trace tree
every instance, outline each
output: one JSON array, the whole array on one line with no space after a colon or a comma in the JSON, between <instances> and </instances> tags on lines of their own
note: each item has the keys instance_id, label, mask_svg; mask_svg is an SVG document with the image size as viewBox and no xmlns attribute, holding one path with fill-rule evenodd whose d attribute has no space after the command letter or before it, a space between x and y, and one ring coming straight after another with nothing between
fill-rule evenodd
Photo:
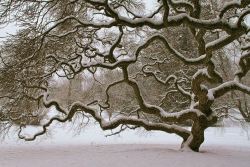
<instances>
[{"instance_id":1,"label":"tree","mask_svg":"<svg viewBox=\"0 0 250 167\"><path fill-rule=\"evenodd\" d=\"M28 123L20 125L19 137L28 141L33 140L38 136L46 133L48 127L55 121L63 122L70 121L78 112L86 117L90 116L98 122L103 130L122 128L117 133L129 128L143 127L147 130L157 130L176 134L183 138L182 148L188 148L197 152L204 140L204 131L218 120L213 106L220 97L232 91L239 91L245 94L250 94L250 87L242 81L250 69L250 55L248 49L240 56L237 64L239 68L231 80L226 80L216 69L215 55L222 49L248 33L249 28L245 22L245 19L249 13L249 0L221 2L193 0L180 1L166 0L152 1L152 8L148 9L146 2L137 0L86 0L60 1L56 0L44 1L23 0L19 1L5 0L0 2L0 23L17 22L21 28L20 32L3 45L1 51L2 62L1 67L2 80L1 85L1 98L10 98L13 103L20 99L24 101L30 99L43 104L45 108L55 107L59 114L40 124L41 130L32 137L22 136L22 131ZM52 82L55 76L71 80L80 75L91 78L103 92L99 92L95 89L79 90L83 92L82 98L74 102L67 108L57 96L51 96L53 86ZM4 105L0 114L7 116L12 110L8 101L3 101ZM13 73L11 91L2 86L7 82L6 78ZM191 131L181 125L191 121L192 125ZM216 13L208 8L211 4L216 5ZM6 70L15 72L2 73ZM109 118L104 114L109 112ZM20 35L24 31L27 35Z\"/></svg>"}]
</instances>

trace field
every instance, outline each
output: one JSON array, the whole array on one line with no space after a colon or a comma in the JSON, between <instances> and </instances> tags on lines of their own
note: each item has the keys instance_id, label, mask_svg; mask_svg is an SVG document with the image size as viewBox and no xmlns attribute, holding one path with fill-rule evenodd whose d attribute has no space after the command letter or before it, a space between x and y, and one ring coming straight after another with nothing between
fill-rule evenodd
<instances>
[{"instance_id":1,"label":"field","mask_svg":"<svg viewBox=\"0 0 250 167\"><path fill-rule=\"evenodd\" d=\"M65 130L58 128L51 133L55 135L41 137L38 141L26 143L17 140L13 138L9 138L0 144L0 167L49 167L53 166L68 167L109 167L113 166L126 167L149 167L153 166L158 167L165 166L178 167L211 167L249 167L250 161L250 140L246 130L241 129L240 127L210 128L206 131L206 142L202 145L200 153L188 152L183 152L179 150L181 139L174 135L167 134L160 132L154 132L146 133L143 131L131 131L125 132L118 136L105 137L104 135L109 133L104 133L95 126L91 126L79 135L75 136L68 130L71 128L64 128Z\"/></svg>"}]
</instances>

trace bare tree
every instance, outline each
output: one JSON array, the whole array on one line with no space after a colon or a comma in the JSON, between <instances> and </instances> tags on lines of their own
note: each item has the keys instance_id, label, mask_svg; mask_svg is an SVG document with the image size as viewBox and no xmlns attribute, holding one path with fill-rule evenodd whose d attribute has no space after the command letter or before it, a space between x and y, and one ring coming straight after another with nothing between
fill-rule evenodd
<instances>
[{"instance_id":1,"label":"bare tree","mask_svg":"<svg viewBox=\"0 0 250 167\"><path fill-rule=\"evenodd\" d=\"M237 63L239 68L231 80L225 80L215 67L215 53L249 32L249 28L245 23L245 18L250 12L249 8L250 0L237 1L233 0L222 4L218 2L217 12L208 12L208 6L211 1L191 0L180 1L168 0L152 1L154 7L148 9L145 1L117 0L79 0L65 1L51 0L45 1L35 0L22 0L18 1L6 0L0 2L0 24L16 21L27 35L17 35L4 44L1 50L1 75L4 68L13 72L12 78L16 83L12 86L13 93L1 86L1 98L10 98L13 103L19 100L25 101L29 99L43 103L46 108L55 107L60 114L51 118L41 125L42 130L30 137L21 135L25 125L20 126L19 137L28 141L33 140L38 136L45 133L53 121L65 122L70 120L78 113L95 119L103 130L108 130L120 127L120 132L128 128L142 127L148 130L157 130L176 134L184 139L181 148L188 148L197 152L204 140L204 130L218 121L212 106L219 98L231 91L239 91L245 94L250 94L250 87L242 82L250 68L250 61L248 49L241 55ZM102 93L94 91L86 96L90 98L73 102L67 110L55 96L51 97L51 82L55 76L71 80L77 76L83 74L87 77L92 76L93 80L104 88ZM4 101L1 114L8 115L12 110L7 107L12 105ZM2 76L1 84L6 84L8 76L12 73L8 72ZM191 131L180 125L188 121L192 123ZM95 93L102 94L101 98L96 97ZM220 35L217 38L213 37L218 31ZM182 35L182 28L188 33ZM109 112L109 118L106 117L105 112ZM12 48L17 48L13 52Z\"/></svg>"}]
</instances>

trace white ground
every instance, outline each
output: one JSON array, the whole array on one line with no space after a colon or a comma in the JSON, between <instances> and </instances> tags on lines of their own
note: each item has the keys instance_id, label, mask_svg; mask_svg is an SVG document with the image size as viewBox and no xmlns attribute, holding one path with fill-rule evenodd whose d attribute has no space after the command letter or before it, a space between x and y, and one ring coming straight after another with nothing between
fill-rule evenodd
<instances>
[{"instance_id":1,"label":"white ground","mask_svg":"<svg viewBox=\"0 0 250 167\"><path fill-rule=\"evenodd\" d=\"M12 138L0 143L0 167L52 167L56 166L65 167L153 167L201 167L250 167L250 140L245 131L237 127L219 128L211 128L206 131L206 140L201 149L201 153L185 152L178 151L182 139L175 136L159 132L154 132L146 135L144 132L137 132L131 131L122 133L120 137L119 136L106 138L103 133L97 127L91 126L86 129L81 135L73 137L68 130L58 130L53 137L42 137L36 142L26 143L17 141Z\"/></svg>"}]
</instances>

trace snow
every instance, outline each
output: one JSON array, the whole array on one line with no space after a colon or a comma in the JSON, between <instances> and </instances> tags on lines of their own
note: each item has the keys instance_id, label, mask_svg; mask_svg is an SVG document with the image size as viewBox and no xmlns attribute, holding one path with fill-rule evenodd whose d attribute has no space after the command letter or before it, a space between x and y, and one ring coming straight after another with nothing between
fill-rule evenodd
<instances>
[{"instance_id":1,"label":"snow","mask_svg":"<svg viewBox=\"0 0 250 167\"><path fill-rule=\"evenodd\" d=\"M120 136L104 137L107 132L102 132L98 126L94 125L88 126L79 136L72 136L69 123L67 127L60 125L55 125L52 132L56 135L39 138L36 142L25 143L21 141L17 141L12 137L0 144L0 167L41 167L39 166L48 167L54 166L67 167L86 167L90 166L97 167L109 167L114 166L125 167L149 167L154 166L161 167L165 166L178 167L182 166L189 167L233 167L237 166L242 167L249 167L250 161L249 155L250 153L250 140L246 132L239 127L210 128L205 132L206 139L201 148L201 153L187 152L181 152L179 149L181 143L181 139L174 135L167 134L162 132L155 132L145 133L145 131L124 131Z\"/></svg>"},{"instance_id":2,"label":"snow","mask_svg":"<svg viewBox=\"0 0 250 167\"><path fill-rule=\"evenodd\" d=\"M18 150L14 147L1 150L5 152L1 158L1 167L6 167L4 166L12 167L16 166L20 167L24 167L34 166L39 167L50 166L73 167L83 167L87 166L100 167L117 167L115 166L124 167L132 166L141 167L148 167L153 166L162 167L169 166L173 167L180 166L207 167L211 166L216 167L232 166L249 167L249 161L250 163L248 152L240 151L233 151L222 148L216 152L212 150L218 147L213 147L208 150L201 153L181 152L176 149L175 145L104 145L86 146L75 146L69 147L65 146L59 147L24 147Z\"/></svg>"},{"instance_id":3,"label":"snow","mask_svg":"<svg viewBox=\"0 0 250 167\"><path fill-rule=\"evenodd\" d=\"M207 94L208 99L212 101L213 99L214 101L214 96L212 91L210 89Z\"/></svg>"}]
</instances>

